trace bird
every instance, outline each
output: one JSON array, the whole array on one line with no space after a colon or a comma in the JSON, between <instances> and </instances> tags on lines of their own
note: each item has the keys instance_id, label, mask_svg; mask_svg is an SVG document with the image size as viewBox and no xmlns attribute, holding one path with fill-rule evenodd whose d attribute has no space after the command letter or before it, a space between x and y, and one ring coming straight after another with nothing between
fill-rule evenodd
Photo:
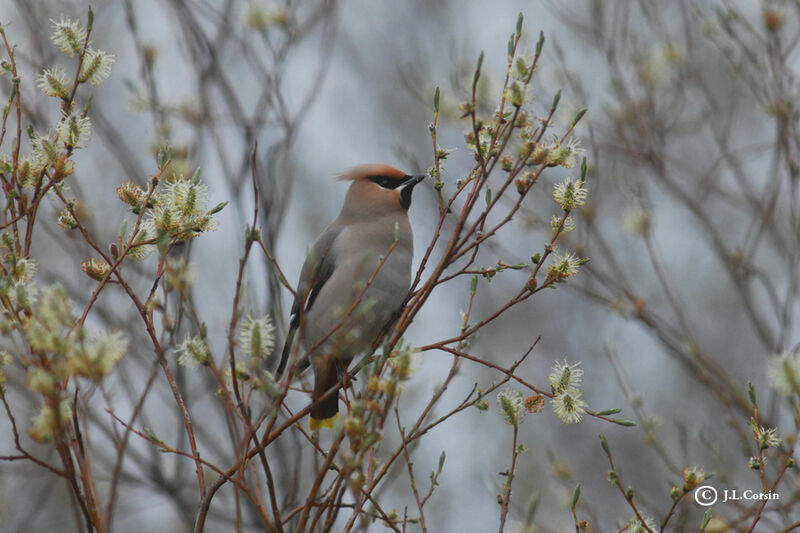
<instances>
[{"instance_id":1,"label":"bird","mask_svg":"<svg viewBox=\"0 0 800 533\"><path fill-rule=\"evenodd\" d=\"M297 358L291 366L299 371L312 365L314 376L314 385L311 397L309 424L311 430L333 427L338 417L338 392L350 361L357 355L366 351L399 316L410 288L413 253L413 235L408 213L414 187L425 178L426 174L407 174L387 164L364 164L347 169L338 175L339 180L351 182L339 215L312 245L302 267L291 311L290 324L277 372L278 377L282 374L294 350Z\"/></svg>"}]
</instances>

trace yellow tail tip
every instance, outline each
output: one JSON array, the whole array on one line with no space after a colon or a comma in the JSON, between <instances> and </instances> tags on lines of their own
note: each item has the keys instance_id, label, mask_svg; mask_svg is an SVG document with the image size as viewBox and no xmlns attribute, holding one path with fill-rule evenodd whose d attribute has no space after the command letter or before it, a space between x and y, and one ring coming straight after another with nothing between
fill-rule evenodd
<instances>
[{"instance_id":1,"label":"yellow tail tip","mask_svg":"<svg viewBox=\"0 0 800 533\"><path fill-rule=\"evenodd\" d=\"M326 428L333 429L334 425L338 419L339 413L337 412L334 416L324 419L317 419L309 416L309 422L308 422L310 430L315 431L321 428Z\"/></svg>"}]
</instances>

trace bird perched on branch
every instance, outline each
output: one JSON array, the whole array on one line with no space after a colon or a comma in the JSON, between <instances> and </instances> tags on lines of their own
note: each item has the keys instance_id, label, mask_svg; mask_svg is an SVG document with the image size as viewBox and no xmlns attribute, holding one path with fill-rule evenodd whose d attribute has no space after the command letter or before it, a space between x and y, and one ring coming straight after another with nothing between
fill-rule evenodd
<instances>
[{"instance_id":1,"label":"bird perched on branch","mask_svg":"<svg viewBox=\"0 0 800 533\"><path fill-rule=\"evenodd\" d=\"M349 363L356 355L367 350L382 332L397 318L410 287L413 246L413 237L408 215L413 189L426 175L409 175L391 166L380 164L365 164L348 169L337 177L351 183L339 216L316 241L309 252L302 268L294 302L290 327L277 373L281 375L292 354L292 368L302 369L311 364L315 379L310 412L309 428L332 427L338 415L338 390Z\"/></svg>"}]
</instances>

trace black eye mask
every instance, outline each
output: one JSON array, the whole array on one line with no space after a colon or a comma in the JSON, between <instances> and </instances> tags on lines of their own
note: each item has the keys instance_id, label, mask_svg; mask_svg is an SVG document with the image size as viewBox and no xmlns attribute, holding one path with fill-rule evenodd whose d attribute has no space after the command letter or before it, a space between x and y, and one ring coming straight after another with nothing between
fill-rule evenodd
<instances>
[{"instance_id":1,"label":"black eye mask","mask_svg":"<svg viewBox=\"0 0 800 533\"><path fill-rule=\"evenodd\" d=\"M412 191L416 184L420 182L426 176L422 175L407 175L400 179L394 179L387 176L375 175L377 176L370 176L369 179L384 189L391 190L401 187L400 196L400 203L403 208L407 210L411 204L411 199Z\"/></svg>"},{"instance_id":2,"label":"black eye mask","mask_svg":"<svg viewBox=\"0 0 800 533\"><path fill-rule=\"evenodd\" d=\"M369 179L381 187L385 189L392 190L402 185L405 180L401 180L395 179L385 176L378 175L376 176L370 176Z\"/></svg>"}]
</instances>

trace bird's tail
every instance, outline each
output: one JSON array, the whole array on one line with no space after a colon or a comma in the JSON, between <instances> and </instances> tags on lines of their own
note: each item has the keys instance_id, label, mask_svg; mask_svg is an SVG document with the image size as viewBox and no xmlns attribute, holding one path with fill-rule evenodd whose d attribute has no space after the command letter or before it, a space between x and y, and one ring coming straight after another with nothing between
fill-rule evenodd
<instances>
[{"instance_id":1,"label":"bird's tail","mask_svg":"<svg viewBox=\"0 0 800 533\"><path fill-rule=\"evenodd\" d=\"M310 411L309 428L312 430L316 430L322 427L332 428L338 417L338 396L339 378L337 372L337 361L333 358L329 358L325 363L319 367L314 365L315 376L314 389L312 393L312 402ZM325 396L325 394L336 386L336 391Z\"/></svg>"}]
</instances>

